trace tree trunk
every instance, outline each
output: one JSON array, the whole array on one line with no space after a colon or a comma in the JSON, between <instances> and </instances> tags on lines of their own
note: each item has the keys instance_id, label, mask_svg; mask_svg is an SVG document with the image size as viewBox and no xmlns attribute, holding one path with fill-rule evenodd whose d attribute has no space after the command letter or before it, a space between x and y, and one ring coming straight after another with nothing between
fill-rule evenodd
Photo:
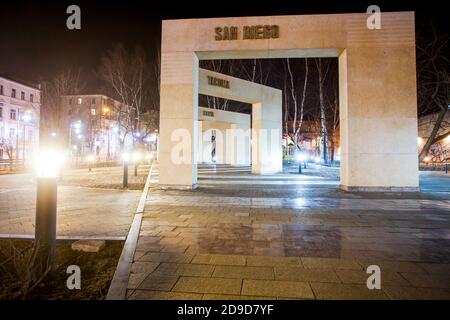
<instances>
[{"instance_id":1,"label":"tree trunk","mask_svg":"<svg viewBox=\"0 0 450 320\"><path fill-rule=\"evenodd\" d=\"M322 72L322 62L320 58L319 57L317 68L318 66L319 86L319 90L320 112L320 122L322 139L323 149L323 157L324 163L328 163L328 134L326 124L325 106L324 101L323 90L324 78Z\"/></svg>"},{"instance_id":2,"label":"tree trunk","mask_svg":"<svg viewBox=\"0 0 450 320\"><path fill-rule=\"evenodd\" d=\"M447 110L448 109L443 108L442 109L438 115L432 131L426 142L419 155L419 162L423 161L423 160L427 155L431 147L435 142L435 138L441 127L441 125L445 117Z\"/></svg>"},{"instance_id":3,"label":"tree trunk","mask_svg":"<svg viewBox=\"0 0 450 320\"><path fill-rule=\"evenodd\" d=\"M334 137L335 135L335 131L334 126L331 131L331 142L330 159L331 163L334 164L335 145Z\"/></svg>"}]
</instances>

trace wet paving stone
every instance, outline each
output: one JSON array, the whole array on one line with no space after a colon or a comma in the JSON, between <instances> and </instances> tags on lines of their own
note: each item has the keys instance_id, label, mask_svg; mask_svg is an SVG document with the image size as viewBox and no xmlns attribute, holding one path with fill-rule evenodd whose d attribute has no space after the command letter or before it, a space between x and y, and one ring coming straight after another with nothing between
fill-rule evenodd
<instances>
[{"instance_id":1,"label":"wet paving stone","mask_svg":"<svg viewBox=\"0 0 450 320\"><path fill-rule=\"evenodd\" d=\"M200 172L198 189L181 191L152 189L148 196L134 263L157 263L157 269L136 266L135 270L144 270L148 276L143 280L133 273L133 284L143 281L131 298L145 297L144 291L152 292L151 297L173 298L183 294L200 294L202 299L245 299L251 297L263 297L271 299L401 299L419 296L450 299L448 284L450 257L450 193L351 193L337 190L339 182L334 175L322 176L311 171L301 175L288 173L267 177L255 176L245 172L213 174ZM382 290L369 290L366 285L368 275L365 270L369 265L378 265L381 271ZM159 287L141 290L140 286L149 281L150 277L163 278ZM167 291L167 295L155 295L158 290Z\"/></svg>"}]
</instances>

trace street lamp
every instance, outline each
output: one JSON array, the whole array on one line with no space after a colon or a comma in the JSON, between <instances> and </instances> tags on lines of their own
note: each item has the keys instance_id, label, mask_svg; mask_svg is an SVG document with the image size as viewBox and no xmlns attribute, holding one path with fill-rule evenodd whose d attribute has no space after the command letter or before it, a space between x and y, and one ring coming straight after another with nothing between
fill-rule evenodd
<instances>
[{"instance_id":1,"label":"street lamp","mask_svg":"<svg viewBox=\"0 0 450 320\"><path fill-rule=\"evenodd\" d=\"M134 152L132 156L133 156L134 166L134 176L137 176L139 162L141 161L142 157L141 153L136 151L137 152Z\"/></svg>"},{"instance_id":2,"label":"street lamp","mask_svg":"<svg viewBox=\"0 0 450 320\"><path fill-rule=\"evenodd\" d=\"M306 167L306 154L303 152L299 152L297 155L297 159L299 163L299 174L303 173L302 172L301 163L304 162L305 162L305 169Z\"/></svg>"},{"instance_id":3,"label":"street lamp","mask_svg":"<svg viewBox=\"0 0 450 320\"><path fill-rule=\"evenodd\" d=\"M25 157L26 151L25 153L26 135L26 126L32 119L31 115L31 111L27 110L29 111L26 111L23 117L23 142L22 140L23 146L23 151L22 149L23 154L22 155L23 167L25 167Z\"/></svg>"},{"instance_id":4,"label":"street lamp","mask_svg":"<svg viewBox=\"0 0 450 320\"><path fill-rule=\"evenodd\" d=\"M57 204L57 187L58 175L63 162L63 156L52 149L40 152L36 160L37 187L36 200L35 246L39 249L39 256L40 260L38 261L41 272L45 272L49 267L51 272L55 270L56 228Z\"/></svg>"},{"instance_id":5,"label":"street lamp","mask_svg":"<svg viewBox=\"0 0 450 320\"><path fill-rule=\"evenodd\" d=\"M122 156L123 164L123 188L129 187L128 186L128 164L130 159L130 155L128 153L124 153Z\"/></svg>"}]
</instances>

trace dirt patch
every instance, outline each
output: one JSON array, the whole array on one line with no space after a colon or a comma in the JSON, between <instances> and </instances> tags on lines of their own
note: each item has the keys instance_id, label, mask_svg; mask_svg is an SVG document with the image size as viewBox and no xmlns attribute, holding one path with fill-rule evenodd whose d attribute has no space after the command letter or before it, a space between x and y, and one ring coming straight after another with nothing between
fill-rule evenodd
<instances>
[{"instance_id":1,"label":"dirt patch","mask_svg":"<svg viewBox=\"0 0 450 320\"><path fill-rule=\"evenodd\" d=\"M27 281L27 264L33 244L32 240L0 240L0 299L25 299L48 300L101 300L105 298L121 253L123 245L123 241L107 241L104 249L97 253L89 253L74 251L71 248L71 244L75 241L58 241L56 251L57 266L55 272L49 275L37 285L25 294L20 290ZM72 265L79 266L81 271L81 290L68 290L66 283L70 274L66 273L67 268Z\"/></svg>"}]
</instances>

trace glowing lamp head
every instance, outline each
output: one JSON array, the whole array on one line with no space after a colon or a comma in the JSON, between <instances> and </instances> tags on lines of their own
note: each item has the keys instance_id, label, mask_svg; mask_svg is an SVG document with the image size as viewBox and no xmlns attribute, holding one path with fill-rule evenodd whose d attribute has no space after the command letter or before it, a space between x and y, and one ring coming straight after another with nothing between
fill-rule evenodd
<instances>
[{"instance_id":1,"label":"glowing lamp head","mask_svg":"<svg viewBox=\"0 0 450 320\"><path fill-rule=\"evenodd\" d=\"M36 159L36 172L38 177L45 178L50 178L57 177L64 162L64 155L56 150L42 150L38 155Z\"/></svg>"},{"instance_id":2,"label":"glowing lamp head","mask_svg":"<svg viewBox=\"0 0 450 320\"><path fill-rule=\"evenodd\" d=\"M302 161L302 162L307 160L307 157L305 153L303 152L302 152L297 155L297 159L298 161Z\"/></svg>"},{"instance_id":3,"label":"glowing lamp head","mask_svg":"<svg viewBox=\"0 0 450 320\"><path fill-rule=\"evenodd\" d=\"M156 140L156 136L157 138L156 134L150 134L148 140L150 142L155 142Z\"/></svg>"},{"instance_id":4,"label":"glowing lamp head","mask_svg":"<svg viewBox=\"0 0 450 320\"><path fill-rule=\"evenodd\" d=\"M130 160L130 154L128 153L124 153L122 156L123 163L124 162L129 162Z\"/></svg>"},{"instance_id":5,"label":"glowing lamp head","mask_svg":"<svg viewBox=\"0 0 450 320\"><path fill-rule=\"evenodd\" d=\"M88 155L87 157L87 161L90 162L94 162L95 160L95 156L93 155Z\"/></svg>"},{"instance_id":6,"label":"glowing lamp head","mask_svg":"<svg viewBox=\"0 0 450 320\"><path fill-rule=\"evenodd\" d=\"M146 153L145 159L148 160L152 160L153 158L153 154L152 153L148 153L147 155Z\"/></svg>"},{"instance_id":7,"label":"glowing lamp head","mask_svg":"<svg viewBox=\"0 0 450 320\"><path fill-rule=\"evenodd\" d=\"M31 120L31 116L30 112L26 112L23 117L24 122L30 122Z\"/></svg>"},{"instance_id":8,"label":"glowing lamp head","mask_svg":"<svg viewBox=\"0 0 450 320\"><path fill-rule=\"evenodd\" d=\"M51 132L51 134L49 134L53 137L56 137L57 133L56 135L56 132Z\"/></svg>"},{"instance_id":9,"label":"glowing lamp head","mask_svg":"<svg viewBox=\"0 0 450 320\"><path fill-rule=\"evenodd\" d=\"M140 161L142 158L142 157L141 153L137 152L134 152L132 155L133 161L136 162Z\"/></svg>"}]
</instances>

